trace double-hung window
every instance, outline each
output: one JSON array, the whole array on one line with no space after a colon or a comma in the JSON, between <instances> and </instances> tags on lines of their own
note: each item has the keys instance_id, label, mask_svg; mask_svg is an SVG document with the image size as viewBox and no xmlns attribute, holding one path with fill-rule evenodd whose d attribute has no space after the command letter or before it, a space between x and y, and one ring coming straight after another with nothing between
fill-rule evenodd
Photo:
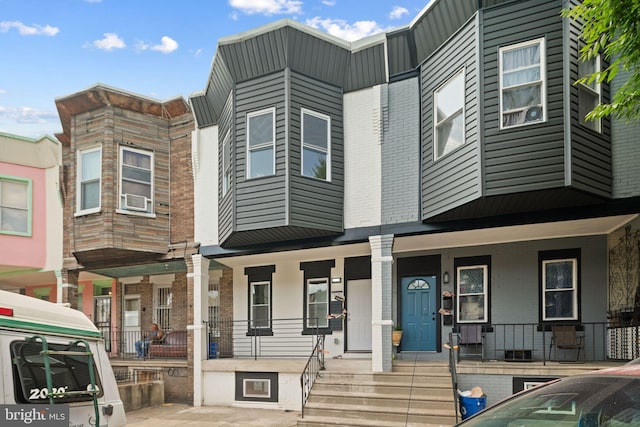
<instances>
[{"instance_id":1,"label":"double-hung window","mask_svg":"<svg viewBox=\"0 0 640 427\"><path fill-rule=\"evenodd\" d=\"M256 178L275 174L275 108L272 108L247 114L247 179Z\"/></svg>"},{"instance_id":2,"label":"double-hung window","mask_svg":"<svg viewBox=\"0 0 640 427\"><path fill-rule=\"evenodd\" d=\"M601 103L601 85L595 78L594 80L578 84L578 101L579 123L597 132L601 132L601 119L587 121L585 118L588 113ZM597 56L578 63L579 79L601 71L601 57Z\"/></svg>"},{"instance_id":3,"label":"double-hung window","mask_svg":"<svg viewBox=\"0 0 640 427\"><path fill-rule=\"evenodd\" d=\"M307 328L328 328L328 321L327 317L329 313L329 282L328 278L315 278L307 280L306 288L307 316Z\"/></svg>"},{"instance_id":4,"label":"double-hung window","mask_svg":"<svg viewBox=\"0 0 640 427\"><path fill-rule=\"evenodd\" d=\"M311 111L306 109L301 109L302 135L302 175L323 180L330 181L331 174L330 153L331 155L330 130L330 117L326 115Z\"/></svg>"},{"instance_id":5,"label":"double-hung window","mask_svg":"<svg viewBox=\"0 0 640 427\"><path fill-rule=\"evenodd\" d=\"M100 147L78 151L78 164L77 207L77 214L82 214L98 212L101 206L101 157L102 151Z\"/></svg>"},{"instance_id":6,"label":"double-hung window","mask_svg":"<svg viewBox=\"0 0 640 427\"><path fill-rule=\"evenodd\" d=\"M578 258L565 258L563 259L550 259L542 260L542 312L544 321L563 320L578 320Z\"/></svg>"},{"instance_id":7,"label":"double-hung window","mask_svg":"<svg viewBox=\"0 0 640 427\"><path fill-rule=\"evenodd\" d=\"M262 329L271 328L271 297L270 282L266 281L262 281L260 282L252 282L250 285L251 298L250 302L251 306L250 309L251 329Z\"/></svg>"},{"instance_id":8,"label":"double-hung window","mask_svg":"<svg viewBox=\"0 0 640 427\"><path fill-rule=\"evenodd\" d=\"M463 145L465 137L464 132L465 73L463 69L450 79L443 85L434 92L434 124L435 134L434 161L459 147Z\"/></svg>"},{"instance_id":9,"label":"double-hung window","mask_svg":"<svg viewBox=\"0 0 640 427\"><path fill-rule=\"evenodd\" d=\"M227 131L224 136L222 148L222 168L223 172L222 189L222 195L225 196L229 190L231 185L231 179L232 171L231 162L232 158L231 153L231 144L230 131Z\"/></svg>"},{"instance_id":10,"label":"double-hung window","mask_svg":"<svg viewBox=\"0 0 640 427\"><path fill-rule=\"evenodd\" d=\"M457 303L458 307L457 314L457 323L487 322L488 310L488 265L473 265L471 266L461 266L457 267Z\"/></svg>"},{"instance_id":11,"label":"double-hung window","mask_svg":"<svg viewBox=\"0 0 640 427\"><path fill-rule=\"evenodd\" d=\"M121 146L120 149L120 208L126 211L132 211L146 213L152 213L153 201L153 165L154 161L152 152Z\"/></svg>"},{"instance_id":12,"label":"double-hung window","mask_svg":"<svg viewBox=\"0 0 640 427\"><path fill-rule=\"evenodd\" d=\"M540 122L546 120L546 93L545 80L546 76L545 39L541 38L501 48L499 52L500 102L500 112L501 128L506 128Z\"/></svg>"},{"instance_id":13,"label":"double-hung window","mask_svg":"<svg viewBox=\"0 0 640 427\"><path fill-rule=\"evenodd\" d=\"M32 201L31 189L32 184L30 180L18 178L0 176L0 232L8 234L27 235L31 235L31 223Z\"/></svg>"}]
</instances>

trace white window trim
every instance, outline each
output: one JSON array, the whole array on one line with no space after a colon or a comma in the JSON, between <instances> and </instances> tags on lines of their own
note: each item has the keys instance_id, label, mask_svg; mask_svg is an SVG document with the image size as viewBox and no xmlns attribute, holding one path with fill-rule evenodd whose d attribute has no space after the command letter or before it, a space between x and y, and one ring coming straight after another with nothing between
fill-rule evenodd
<instances>
[{"instance_id":1,"label":"white window trim","mask_svg":"<svg viewBox=\"0 0 640 427\"><path fill-rule=\"evenodd\" d=\"M311 110L305 108L301 108L301 148L301 175L307 178L316 179L323 181L331 182L331 117L327 115ZM322 152L326 154L326 178L324 179L312 177L313 176L304 175L304 152L305 148L304 135L304 115L307 114L326 121L327 127L327 148L326 152L314 146L312 149Z\"/></svg>"},{"instance_id":2,"label":"white window trim","mask_svg":"<svg viewBox=\"0 0 640 427\"><path fill-rule=\"evenodd\" d=\"M465 106L466 102L466 70L464 67L459 70L436 89L434 90L433 95L433 158L434 162L456 150L466 144L466 119L465 114L466 110ZM461 75L463 76L463 96L461 108L442 120L441 122L438 122L437 117L438 95L441 90ZM462 114L463 140L462 145L438 157L438 126L450 121L451 118L459 114Z\"/></svg>"},{"instance_id":3,"label":"white window trim","mask_svg":"<svg viewBox=\"0 0 640 427\"><path fill-rule=\"evenodd\" d=\"M602 100L602 94L601 83L594 81L596 88L595 90L587 85L582 83L578 83L578 91L585 91L597 97L597 104L601 104ZM602 133L602 120L598 119L595 121L596 129L594 129L584 122L584 118L579 116L579 122L581 125L598 133ZM595 62L596 72L602 71L601 70L602 63L600 54L595 59L594 57ZM578 103L580 99L580 95L578 93ZM580 78L585 77L582 75L577 76Z\"/></svg>"},{"instance_id":4,"label":"white window trim","mask_svg":"<svg viewBox=\"0 0 640 427\"><path fill-rule=\"evenodd\" d=\"M271 398L271 379L255 378L244 378L243 381L243 397L247 398L251 397L256 398ZM262 394L248 393L247 390L247 384L250 382L259 382L266 383L266 394Z\"/></svg>"},{"instance_id":5,"label":"white window trim","mask_svg":"<svg viewBox=\"0 0 640 427\"><path fill-rule=\"evenodd\" d=\"M456 304L457 308L456 313L456 319L457 323L465 324L468 323L486 323L488 319L488 266L487 264L482 264L480 265L458 266L456 270ZM460 309L460 296L471 296L475 295L483 295L483 319L461 320L460 317L461 310ZM479 269L483 269L483 293L469 293L461 294L460 289L460 274L462 270Z\"/></svg>"},{"instance_id":6,"label":"white window trim","mask_svg":"<svg viewBox=\"0 0 640 427\"><path fill-rule=\"evenodd\" d=\"M275 161L276 153L275 147L276 123L276 111L274 106L269 108L247 113L246 118L246 180L263 178L264 176L251 177L251 150L249 138L250 138L250 119L253 117L263 115L270 113L272 116L272 142L252 147L254 150L264 148L271 146L272 150L272 171L271 175L265 175L269 176L275 175Z\"/></svg>"},{"instance_id":7,"label":"white window trim","mask_svg":"<svg viewBox=\"0 0 640 427\"><path fill-rule=\"evenodd\" d=\"M231 147L230 130L227 130L223 139L222 148L222 196L224 197L228 192L231 186L231 178L232 174L231 161ZM225 155L225 146L229 147L228 148L229 154L228 162Z\"/></svg>"},{"instance_id":8,"label":"white window trim","mask_svg":"<svg viewBox=\"0 0 640 427\"><path fill-rule=\"evenodd\" d=\"M250 296L249 294L250 302L250 312L249 314L250 322L249 329L272 329L271 306L272 303L271 298L271 281L254 281L250 283ZM253 300L253 292L254 286L258 285L266 285L267 287L268 303L256 305ZM268 310L267 312L268 314L267 320L268 324L265 326L255 326L256 319L254 317L254 307L261 307L266 306Z\"/></svg>"},{"instance_id":9,"label":"white window trim","mask_svg":"<svg viewBox=\"0 0 640 427\"><path fill-rule=\"evenodd\" d=\"M511 129L523 126L533 125L546 122L548 118L546 85L547 87L546 66L546 41L544 36L540 38L506 46L499 48L498 72L499 82L499 91L498 95L499 99L499 129ZM531 46L536 44L540 44L540 71L541 93L541 103L543 112L542 119L538 121L529 122L508 126L503 126L503 115L505 112L503 109L503 72L502 65L504 52ZM533 82L528 82L525 84L510 86L510 88L521 86L529 85Z\"/></svg>"},{"instance_id":10,"label":"white window trim","mask_svg":"<svg viewBox=\"0 0 640 427\"><path fill-rule=\"evenodd\" d=\"M578 273L577 268L578 262L577 258L563 258L559 259L547 259L542 261L542 311L543 321L553 321L574 320L578 320ZM547 290L546 285L546 264L562 262L566 262L568 261L572 262L572 288L552 289ZM566 292L568 291L572 291L572 308L573 316L567 317L547 317L545 308L546 306L546 298L547 292Z\"/></svg>"},{"instance_id":11,"label":"white window trim","mask_svg":"<svg viewBox=\"0 0 640 427\"><path fill-rule=\"evenodd\" d=\"M27 229L25 232L0 229L0 234L23 236L31 236L33 231L33 184L31 179L20 177L15 177L7 175L0 175L0 181L7 182L12 182L23 183L27 186L26 190L27 208L26 207L27 215ZM2 187L0 184L0 197L2 197ZM0 214L0 220L2 219Z\"/></svg>"},{"instance_id":12,"label":"white window trim","mask_svg":"<svg viewBox=\"0 0 640 427\"><path fill-rule=\"evenodd\" d=\"M330 282L328 277L320 277L318 278L313 278L307 279L306 288L305 302L306 306L306 329L315 329L316 327L319 329L325 329L330 327L328 318L330 307ZM310 318L310 306L311 304L309 300L309 288L311 283L325 283L327 288L326 313L324 313L324 318L318 318L318 326L310 325L311 316Z\"/></svg>"},{"instance_id":13,"label":"white window trim","mask_svg":"<svg viewBox=\"0 0 640 427\"><path fill-rule=\"evenodd\" d=\"M76 183L76 210L74 216L80 216L100 212L101 210L102 174L102 146L77 150L77 160ZM98 207L87 209L81 209L82 203L82 155L95 151L100 151L100 168L98 192Z\"/></svg>"},{"instance_id":14,"label":"white window trim","mask_svg":"<svg viewBox=\"0 0 640 427\"><path fill-rule=\"evenodd\" d=\"M144 150L121 145L119 148L118 171L119 171L118 177L119 197L119 207L117 211L119 213L147 216L155 216L154 207L154 194L155 190L154 186L155 176L155 159L154 152L150 150ZM130 210L125 208L123 200L124 195L123 192L123 165L124 151L129 151L145 155L150 157L150 194L151 196L147 202L146 202L150 207L148 211L144 211Z\"/></svg>"}]
</instances>

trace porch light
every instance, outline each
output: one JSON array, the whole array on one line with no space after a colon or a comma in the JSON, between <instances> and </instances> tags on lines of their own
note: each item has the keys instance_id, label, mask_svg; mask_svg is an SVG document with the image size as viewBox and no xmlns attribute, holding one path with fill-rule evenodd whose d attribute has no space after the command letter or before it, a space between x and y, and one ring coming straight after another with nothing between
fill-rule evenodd
<instances>
[{"instance_id":1,"label":"porch light","mask_svg":"<svg viewBox=\"0 0 640 427\"><path fill-rule=\"evenodd\" d=\"M447 284L448 282L449 284L449 273L445 271L443 275L443 283Z\"/></svg>"},{"instance_id":2,"label":"porch light","mask_svg":"<svg viewBox=\"0 0 640 427\"><path fill-rule=\"evenodd\" d=\"M331 279L331 283L334 284L340 283L342 282L342 278L340 277L332 277Z\"/></svg>"}]
</instances>

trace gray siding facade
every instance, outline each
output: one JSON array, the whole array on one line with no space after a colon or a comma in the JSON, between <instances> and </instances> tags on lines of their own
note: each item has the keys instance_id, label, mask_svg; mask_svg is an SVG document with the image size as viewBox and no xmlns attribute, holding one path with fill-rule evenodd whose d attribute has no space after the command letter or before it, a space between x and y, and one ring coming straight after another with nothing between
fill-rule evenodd
<instances>
[{"instance_id":1,"label":"gray siding facade","mask_svg":"<svg viewBox=\"0 0 640 427\"><path fill-rule=\"evenodd\" d=\"M235 170L235 162L236 156L233 150L236 147L233 126L234 108L234 97L232 91L228 97L220 117L218 132L218 139L219 143L218 150L218 160L219 182L218 189L219 205L218 218L220 239L224 240L232 233L234 226L234 195L235 183L239 178L232 175L229 191L224 195L222 194L223 170L223 144L225 136L229 131L232 154L232 171Z\"/></svg>"},{"instance_id":2,"label":"gray siding facade","mask_svg":"<svg viewBox=\"0 0 640 427\"><path fill-rule=\"evenodd\" d=\"M638 165L640 165L640 123L627 123L623 120L617 119L613 119L611 125L612 140L615 142L612 145L612 161L613 175L615 178L613 182L613 198L627 198L640 196L640 174L638 174ZM613 80L611 90L613 94L622 86L629 76L628 72L621 71Z\"/></svg>"},{"instance_id":3,"label":"gray siding facade","mask_svg":"<svg viewBox=\"0 0 640 427\"><path fill-rule=\"evenodd\" d=\"M482 85L484 101L484 173L485 195L489 196L564 187L565 183L565 147L563 99L563 41L562 20L559 13L562 7L562 0L550 1L528 0L508 3L486 9L483 13L483 40L484 80ZM499 94L499 48L544 37L547 50L541 54L546 57L546 99L547 121L500 130Z\"/></svg>"},{"instance_id":4,"label":"gray siding facade","mask_svg":"<svg viewBox=\"0 0 640 427\"><path fill-rule=\"evenodd\" d=\"M478 118L479 101L478 78L478 65L476 44L477 32L476 20L469 22L421 66L421 93L422 101L421 128L423 145L422 154L422 218L427 219L448 210L462 205L480 197L482 193L480 175L481 167L479 123ZM464 69L465 81L465 95L464 110L465 144L435 161L434 156L434 92L460 71Z\"/></svg>"},{"instance_id":5,"label":"gray siding facade","mask_svg":"<svg viewBox=\"0 0 640 427\"><path fill-rule=\"evenodd\" d=\"M329 231L342 232L343 226L344 162L343 107L343 98L341 88L323 83L296 73L291 73L290 84L290 109L289 124L290 136L289 153L290 165L289 169L290 179L289 189L290 195L290 225L311 228L318 228ZM301 176L301 112L303 108L329 116L331 128L331 180L327 181Z\"/></svg>"}]
</instances>

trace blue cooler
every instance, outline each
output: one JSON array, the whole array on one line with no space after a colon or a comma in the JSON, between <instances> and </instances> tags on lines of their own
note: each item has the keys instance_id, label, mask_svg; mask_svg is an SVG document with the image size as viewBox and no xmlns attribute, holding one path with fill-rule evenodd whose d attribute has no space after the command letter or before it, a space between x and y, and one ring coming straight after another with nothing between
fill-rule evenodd
<instances>
[{"instance_id":1,"label":"blue cooler","mask_svg":"<svg viewBox=\"0 0 640 427\"><path fill-rule=\"evenodd\" d=\"M474 397L459 395L460 405L460 411L462 415L462 419L464 420L481 411L486 408L486 396Z\"/></svg>"},{"instance_id":2,"label":"blue cooler","mask_svg":"<svg viewBox=\"0 0 640 427\"><path fill-rule=\"evenodd\" d=\"M218 356L218 343L216 342L210 342L209 347L208 359L216 359Z\"/></svg>"}]
</instances>

